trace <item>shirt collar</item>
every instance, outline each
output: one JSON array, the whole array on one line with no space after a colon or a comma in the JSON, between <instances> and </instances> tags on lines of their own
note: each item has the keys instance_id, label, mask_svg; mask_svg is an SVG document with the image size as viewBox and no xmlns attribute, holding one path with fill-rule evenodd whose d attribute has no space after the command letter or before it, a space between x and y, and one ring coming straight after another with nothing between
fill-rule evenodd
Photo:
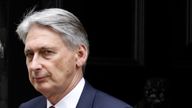
<instances>
[{"instance_id":1,"label":"shirt collar","mask_svg":"<svg viewBox=\"0 0 192 108\"><path fill-rule=\"evenodd\" d=\"M85 79L83 77L76 86L77 87L73 88L71 92L70 92L64 97L55 105L54 104L55 108L76 108L76 106L82 93L85 83ZM53 105L48 101L50 100L47 100L47 101L47 108L49 108L51 106Z\"/></svg>"}]
</instances>

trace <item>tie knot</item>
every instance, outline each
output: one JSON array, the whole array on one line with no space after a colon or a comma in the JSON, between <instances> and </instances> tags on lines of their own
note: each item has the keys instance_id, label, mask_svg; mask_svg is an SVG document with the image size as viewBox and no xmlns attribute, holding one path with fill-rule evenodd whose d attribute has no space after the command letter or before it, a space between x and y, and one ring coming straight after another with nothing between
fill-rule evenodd
<instances>
[{"instance_id":1,"label":"tie knot","mask_svg":"<svg viewBox=\"0 0 192 108\"><path fill-rule=\"evenodd\" d=\"M49 108L56 108L54 106L50 106Z\"/></svg>"}]
</instances>

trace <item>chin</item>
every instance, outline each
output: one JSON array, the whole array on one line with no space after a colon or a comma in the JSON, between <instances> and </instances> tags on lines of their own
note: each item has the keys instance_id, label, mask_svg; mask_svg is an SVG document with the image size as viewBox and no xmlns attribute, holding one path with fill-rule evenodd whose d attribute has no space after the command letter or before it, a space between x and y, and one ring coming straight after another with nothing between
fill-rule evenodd
<instances>
[{"instance_id":1,"label":"chin","mask_svg":"<svg viewBox=\"0 0 192 108\"><path fill-rule=\"evenodd\" d=\"M38 91L43 94L49 92L51 92L49 91L53 88L49 85L47 84L34 84L34 88Z\"/></svg>"}]
</instances>

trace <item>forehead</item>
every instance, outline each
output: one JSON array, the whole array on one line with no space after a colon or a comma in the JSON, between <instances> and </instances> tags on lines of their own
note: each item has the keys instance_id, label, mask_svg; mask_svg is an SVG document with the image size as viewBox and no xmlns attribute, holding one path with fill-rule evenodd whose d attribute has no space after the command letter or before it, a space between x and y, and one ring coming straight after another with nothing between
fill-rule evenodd
<instances>
[{"instance_id":1,"label":"forehead","mask_svg":"<svg viewBox=\"0 0 192 108\"><path fill-rule=\"evenodd\" d=\"M32 25L30 28L26 38L25 44L25 48L41 47L49 46L62 47L64 44L64 42L61 37L59 33L57 32L56 32L48 27L39 25L34 24L36 25Z\"/></svg>"}]
</instances>

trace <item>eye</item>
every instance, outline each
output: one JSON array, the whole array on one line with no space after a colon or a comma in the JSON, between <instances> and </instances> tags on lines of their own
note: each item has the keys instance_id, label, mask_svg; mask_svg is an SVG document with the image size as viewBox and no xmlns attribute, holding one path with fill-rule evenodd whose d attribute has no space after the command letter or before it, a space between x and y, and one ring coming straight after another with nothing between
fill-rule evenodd
<instances>
[{"instance_id":1,"label":"eye","mask_svg":"<svg viewBox=\"0 0 192 108\"><path fill-rule=\"evenodd\" d=\"M54 53L55 52L49 49L42 49L41 52L42 56L46 58L50 58Z\"/></svg>"},{"instance_id":2,"label":"eye","mask_svg":"<svg viewBox=\"0 0 192 108\"><path fill-rule=\"evenodd\" d=\"M27 60L30 60L28 61L32 60L32 59L34 55L34 53L32 51L28 50L26 52L25 50L25 55Z\"/></svg>"},{"instance_id":3,"label":"eye","mask_svg":"<svg viewBox=\"0 0 192 108\"><path fill-rule=\"evenodd\" d=\"M52 54L53 52L49 50L45 50L43 53L46 55Z\"/></svg>"}]
</instances>

